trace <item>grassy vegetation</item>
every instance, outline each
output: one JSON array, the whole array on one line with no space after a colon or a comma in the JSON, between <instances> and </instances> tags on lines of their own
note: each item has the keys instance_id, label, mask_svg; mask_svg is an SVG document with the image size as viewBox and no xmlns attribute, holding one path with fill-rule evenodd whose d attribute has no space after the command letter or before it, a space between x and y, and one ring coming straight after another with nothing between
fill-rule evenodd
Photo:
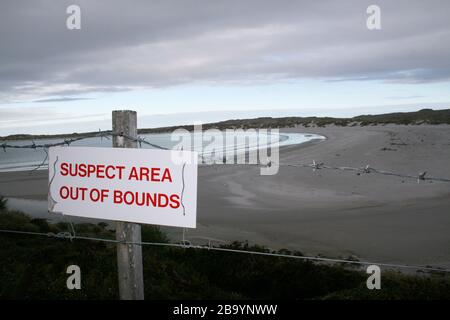
<instances>
[{"instance_id":1,"label":"grassy vegetation","mask_svg":"<svg viewBox=\"0 0 450 320\"><path fill-rule=\"evenodd\" d=\"M0 196L0 210L5 210L7 207L7 199L2 196Z\"/></svg>"},{"instance_id":2,"label":"grassy vegetation","mask_svg":"<svg viewBox=\"0 0 450 320\"><path fill-rule=\"evenodd\" d=\"M323 127L327 125L348 126L361 126L391 124L411 125L428 124L450 124L450 109L441 110L423 109L416 112L393 113L377 115L363 115L350 118L316 117L287 117L279 118L265 117L253 119L242 119L230 120L214 123L204 124L202 129L238 129L261 128L285 128L299 126L309 127L314 126ZM90 132L88 133L76 133L60 135L31 135L23 134L11 135L4 137L0 137L0 140L8 141L9 140L26 140L50 138L74 138L89 134L95 134L99 132ZM141 129L138 130L139 134L171 132L176 129L184 129L191 131L195 128L191 125L177 126L155 128Z\"/></svg>"},{"instance_id":3,"label":"grassy vegetation","mask_svg":"<svg viewBox=\"0 0 450 320\"><path fill-rule=\"evenodd\" d=\"M390 123L407 125L412 124L450 124L450 109L442 110L423 109L416 112L398 113L394 113L378 115L365 115L359 116L352 118L353 120L361 123L361 125L384 124Z\"/></svg>"},{"instance_id":4,"label":"grassy vegetation","mask_svg":"<svg viewBox=\"0 0 450 320\"><path fill-rule=\"evenodd\" d=\"M365 285L367 275L360 271L338 265L320 265L295 259L279 258L191 249L154 247L144 246L143 251L145 287L145 294L148 299L309 299L450 299L450 279L438 274L417 276L394 273L382 273L382 291L369 291ZM59 239L44 237L0 233L0 299L118 299L116 256L115 245L96 241ZM66 223L49 224L44 220L31 218L22 213L11 211L3 207L0 211L0 229L8 229L49 233L67 232L70 227ZM75 226L78 235L85 235L107 238L114 238L114 232L107 229L105 224L79 224ZM66 268L73 263L81 267L82 290L71 290L66 289ZM144 241L168 242L166 236L156 227L144 226L142 235ZM225 246L229 248L258 251L268 251L262 247L236 242Z\"/></svg>"},{"instance_id":5,"label":"grassy vegetation","mask_svg":"<svg viewBox=\"0 0 450 320\"><path fill-rule=\"evenodd\" d=\"M344 126L353 126L358 125L362 126L382 124L401 124L405 125L430 124L450 124L450 109L442 110L423 109L416 112L393 113L378 115L365 115L349 118L317 117L289 117L277 118L267 117L252 119L229 120L215 123L204 124L202 128L206 130L212 128L221 130L226 129L272 128L285 128L299 126L309 127L313 126L322 127L329 125ZM193 126L182 126L178 127L167 127L152 129L141 129L139 133L156 133L169 132L178 128L182 128L191 131L193 130Z\"/></svg>"}]
</instances>

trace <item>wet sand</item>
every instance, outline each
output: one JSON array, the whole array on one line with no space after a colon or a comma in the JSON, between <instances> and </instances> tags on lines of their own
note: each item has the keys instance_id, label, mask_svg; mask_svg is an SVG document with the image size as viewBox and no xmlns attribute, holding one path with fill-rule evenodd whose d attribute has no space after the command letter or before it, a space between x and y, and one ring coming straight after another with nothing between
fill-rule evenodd
<instances>
[{"instance_id":1,"label":"wet sand","mask_svg":"<svg viewBox=\"0 0 450 320\"><path fill-rule=\"evenodd\" d=\"M283 248L299 250L306 254L342 257L354 255L361 259L383 262L417 264L450 267L450 183L423 181L378 175L371 173L358 175L354 172L312 169L281 166L278 174L273 176L260 176L258 167L241 165L216 165L199 168L198 227L187 231L186 237L194 243L204 243L204 236L224 241L237 240L246 240L276 249ZM415 175L426 170L428 175L450 178L450 125L433 125L409 126L388 125L363 127L289 128L280 131L317 133L328 137L325 141L285 147L280 150L280 163L287 164L321 162L331 166L343 166L362 167L368 164L377 169ZM31 174L24 172L0 173L0 194L9 197L25 199L45 200L47 189L47 171L37 171ZM164 228L175 241L181 239L181 230L176 228ZM30 212L34 202L12 199L18 207L28 206Z\"/></svg>"}]
</instances>

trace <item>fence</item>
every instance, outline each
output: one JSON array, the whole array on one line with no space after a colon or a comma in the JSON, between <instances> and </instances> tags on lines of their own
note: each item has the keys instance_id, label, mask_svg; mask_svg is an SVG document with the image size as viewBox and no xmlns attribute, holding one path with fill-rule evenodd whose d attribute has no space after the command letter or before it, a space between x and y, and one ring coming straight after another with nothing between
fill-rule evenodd
<instances>
[{"instance_id":1,"label":"fence","mask_svg":"<svg viewBox=\"0 0 450 320\"><path fill-rule=\"evenodd\" d=\"M182 244L172 243L144 242L136 243L103 238L89 237L76 235L74 226L70 222L71 232L53 233L30 232L15 230L0 230L0 233L11 234L39 236L43 236L55 239L82 240L98 241L117 244L130 244L144 246L150 246L171 247L187 249L194 249L257 255L304 260L309 261L328 263L340 263L356 265L375 265L393 268L428 271L433 272L450 273L450 269L435 267L415 265L397 264L339 259L309 256L282 254L274 252L246 251L248 250L231 249L221 246L212 246L210 241L208 245L193 245L183 237ZM125 138L137 143L141 148L143 144L158 149L166 149L168 148L147 141L142 137L135 138L128 136L121 132L105 131L100 131L97 133L85 134L70 138L64 139L59 142L44 144L36 144L33 140L31 144L23 145L15 145L4 142L0 146L5 153L9 149L40 149L44 150L46 155L42 162L30 171L30 173L43 167L48 159L47 148L58 146L69 146L75 142L91 138L109 139L116 136ZM374 174L412 179L416 179L417 182L429 180L429 181L450 182L450 179L445 177L436 177L426 176L426 170L417 174L406 174L374 168L368 165L359 167L341 166L332 166L322 163L313 161L313 163L280 163L277 165L290 167L311 169L314 171L323 169L355 172L362 174Z\"/></svg>"},{"instance_id":2,"label":"fence","mask_svg":"<svg viewBox=\"0 0 450 320\"><path fill-rule=\"evenodd\" d=\"M74 138L64 139L60 142L45 144L36 144L33 140L31 144L25 145L17 145L9 144L5 142L0 145L4 152L7 152L7 149L43 149L46 155L42 162L31 171L37 170L44 166L48 158L48 154L47 149L51 147L60 146L70 146L72 143L86 139L93 138L109 139L115 136L122 137L131 141L137 142L140 148L143 144L158 149L167 150L168 148L152 143L141 137L134 138L121 133L110 131L101 131L97 133L87 134L78 136ZM417 180L418 182L430 180L428 181L450 182L450 178L444 177L435 177L427 176L427 171L423 171L416 174L407 174L374 168L366 164L360 167L342 166L336 166L326 165L325 163L313 161L312 163L278 163L278 165L282 166L302 168L309 168L314 171L322 169L346 171L356 172L362 174L368 174L372 173L376 174Z\"/></svg>"}]
</instances>

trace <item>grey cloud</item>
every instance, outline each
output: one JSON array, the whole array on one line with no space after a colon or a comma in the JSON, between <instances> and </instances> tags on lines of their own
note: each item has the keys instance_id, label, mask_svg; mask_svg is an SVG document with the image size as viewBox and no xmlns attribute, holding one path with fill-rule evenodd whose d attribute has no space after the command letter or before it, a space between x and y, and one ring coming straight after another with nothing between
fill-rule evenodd
<instances>
[{"instance_id":1,"label":"grey cloud","mask_svg":"<svg viewBox=\"0 0 450 320\"><path fill-rule=\"evenodd\" d=\"M91 100L94 98L78 97L62 97L58 98L54 98L42 99L34 100L31 102L36 103L41 103L58 102L63 102L78 101L87 100Z\"/></svg>"},{"instance_id":2,"label":"grey cloud","mask_svg":"<svg viewBox=\"0 0 450 320\"><path fill-rule=\"evenodd\" d=\"M423 1L375 1L382 9L382 31L369 31L366 27L366 9L373 1L360 0L326 1L225 0L143 1L98 1L76 0L82 10L82 31L70 31L65 28L65 8L75 1L36 0L32 1L1 1L0 6L0 99L15 99L30 96L64 96L94 92L131 90L137 88L161 87L187 83L239 83L285 79L315 78L330 81L342 81L354 79L415 83L450 80L450 25L448 21L450 2L445 0Z\"/></svg>"}]
</instances>

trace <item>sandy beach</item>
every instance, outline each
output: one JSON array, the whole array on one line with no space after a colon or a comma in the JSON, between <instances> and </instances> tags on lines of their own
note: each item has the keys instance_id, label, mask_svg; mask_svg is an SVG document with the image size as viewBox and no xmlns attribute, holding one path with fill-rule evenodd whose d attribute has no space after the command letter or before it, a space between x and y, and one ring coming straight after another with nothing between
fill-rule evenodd
<instances>
[{"instance_id":1,"label":"sandy beach","mask_svg":"<svg viewBox=\"0 0 450 320\"><path fill-rule=\"evenodd\" d=\"M216 165L199 168L198 227L187 231L186 237L194 243L204 243L204 236L222 241L245 240L276 249L283 248L299 250L306 254L345 257L353 255L360 259L382 262L417 264L450 267L450 182L425 181L389 176L323 169L314 171L310 168L299 168L282 165L277 176L260 176L258 167L246 165ZM305 128L301 127L279 130L285 132L317 133L327 137L326 141L283 147L280 152L280 163L285 164L310 163L314 160L332 166L372 167L379 169L414 175L427 170L427 176L450 178L450 125L426 125L414 126L384 125L386 126ZM29 213L39 216L46 216L45 210L47 193L47 170L32 172L12 172L0 174L0 194L13 199L9 202L12 207L29 208ZM175 241L181 239L181 229L164 228Z\"/></svg>"}]
</instances>

